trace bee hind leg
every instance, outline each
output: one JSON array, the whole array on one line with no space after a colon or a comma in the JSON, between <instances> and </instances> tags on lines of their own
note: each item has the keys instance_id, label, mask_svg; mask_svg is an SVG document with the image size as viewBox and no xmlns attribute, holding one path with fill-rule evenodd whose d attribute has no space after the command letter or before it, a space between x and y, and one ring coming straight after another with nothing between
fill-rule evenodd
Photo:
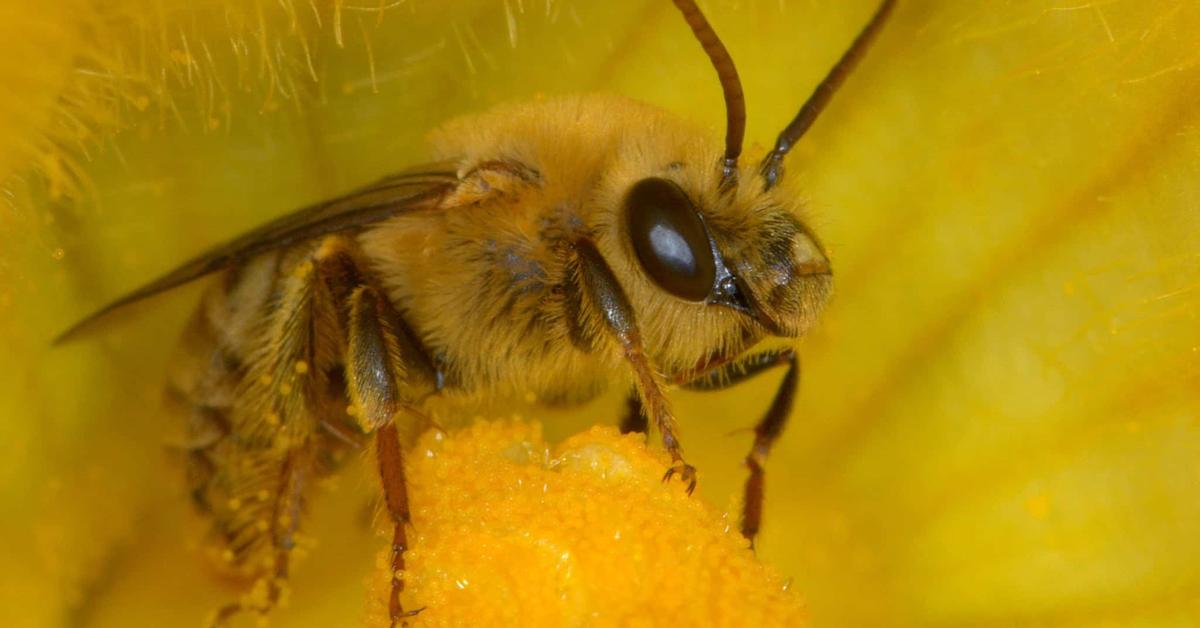
<instances>
[{"instance_id":1,"label":"bee hind leg","mask_svg":"<svg viewBox=\"0 0 1200 628\"><path fill-rule=\"evenodd\" d=\"M718 390L728 388L772 368L787 366L786 372L768 410L755 426L755 440L745 460L749 473L745 486L741 533L753 544L761 524L764 496L765 460L771 448L782 432L790 415L799 383L800 365L798 357L793 349L787 348L753 354L742 359L724 364L692 380L683 382L683 387L694 390Z\"/></svg>"},{"instance_id":2,"label":"bee hind leg","mask_svg":"<svg viewBox=\"0 0 1200 628\"><path fill-rule=\"evenodd\" d=\"M252 594L242 600L228 604L218 609L211 625L215 627L225 626L233 617L242 612L255 612L263 619L276 607L284 594L284 586L289 577L290 555L295 545L295 536L298 531L304 491L307 485L305 472L309 465L303 450L293 450L287 454L278 469L278 486L269 500L270 508L269 540L271 553L269 570L258 581L262 588L258 597Z\"/></svg>"},{"instance_id":3,"label":"bee hind leg","mask_svg":"<svg viewBox=\"0 0 1200 628\"><path fill-rule=\"evenodd\" d=\"M213 507L214 527L225 543L224 558L228 565L255 577L254 583L239 600L218 610L213 625L221 625L240 612L253 612L264 618L284 599L292 554L303 513L303 506L318 447L313 435L326 403L319 367L324 349L319 339L332 333L332 321L320 314L328 304L318 291L313 263L296 266L281 282L279 299L259 304L263 334L246 365L227 424L229 432L208 446L219 463L213 476L199 485L206 493L206 503Z\"/></svg>"}]
</instances>

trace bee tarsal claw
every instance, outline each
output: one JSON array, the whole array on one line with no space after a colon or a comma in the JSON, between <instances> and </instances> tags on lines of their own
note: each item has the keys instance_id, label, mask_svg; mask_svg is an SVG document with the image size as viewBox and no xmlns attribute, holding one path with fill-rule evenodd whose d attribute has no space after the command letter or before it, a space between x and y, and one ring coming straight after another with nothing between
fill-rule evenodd
<instances>
[{"instance_id":1,"label":"bee tarsal claw","mask_svg":"<svg viewBox=\"0 0 1200 628\"><path fill-rule=\"evenodd\" d=\"M694 466L683 462L679 462L667 470L663 477L664 482L670 481L674 476L678 475L683 482L687 484L687 494L692 495L697 483L696 470Z\"/></svg>"},{"instance_id":2,"label":"bee tarsal claw","mask_svg":"<svg viewBox=\"0 0 1200 628\"><path fill-rule=\"evenodd\" d=\"M417 609L401 612L391 617L390 625L394 628L398 626L404 627L408 625L407 619L417 616L420 613L425 610L425 606Z\"/></svg>"}]
</instances>

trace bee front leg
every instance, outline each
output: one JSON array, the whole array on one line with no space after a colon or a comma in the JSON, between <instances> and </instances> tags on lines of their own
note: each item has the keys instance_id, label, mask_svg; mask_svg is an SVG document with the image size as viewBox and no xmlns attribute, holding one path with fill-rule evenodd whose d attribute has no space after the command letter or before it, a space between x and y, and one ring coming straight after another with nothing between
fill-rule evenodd
<instances>
[{"instance_id":1,"label":"bee front leg","mask_svg":"<svg viewBox=\"0 0 1200 628\"><path fill-rule=\"evenodd\" d=\"M603 326L622 351L623 356L633 371L635 385L641 408L659 430L663 446L671 456L674 464L665 474L664 482L677 474L685 482L689 495L697 484L695 468L683 460L681 446L676 435L677 423L664 392L665 382L646 354L630 303L614 274L593 243L585 239L578 239L572 245L576 258L579 282L589 304L600 318Z\"/></svg>"},{"instance_id":2,"label":"bee front leg","mask_svg":"<svg viewBox=\"0 0 1200 628\"><path fill-rule=\"evenodd\" d=\"M411 404L419 399L420 390L427 394L436 391L436 371L411 331L387 300L372 287L360 285L351 292L347 322L346 372L349 393L364 431L375 434L375 451L386 508L393 525L392 553L390 566L392 575L389 603L390 618L393 625L418 613L421 609L404 611L400 602L403 585L404 553L407 548L406 526L411 522L399 433L395 422L402 412L414 413Z\"/></svg>"},{"instance_id":3,"label":"bee front leg","mask_svg":"<svg viewBox=\"0 0 1200 628\"><path fill-rule=\"evenodd\" d=\"M750 473L745 485L742 524L742 534L753 544L761 524L764 495L765 460L771 448L782 432L790 415L799 383L800 367L798 356L792 348L757 353L717 367L696 378L681 382L685 388L696 390L718 390L731 387L745 380L775 367L786 366L787 370L768 410L756 425L754 443L745 461Z\"/></svg>"}]
</instances>

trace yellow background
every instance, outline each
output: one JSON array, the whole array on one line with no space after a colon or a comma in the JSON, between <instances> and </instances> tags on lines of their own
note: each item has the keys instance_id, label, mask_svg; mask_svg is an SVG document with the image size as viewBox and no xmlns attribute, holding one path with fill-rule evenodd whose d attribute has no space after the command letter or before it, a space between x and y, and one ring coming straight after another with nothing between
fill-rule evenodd
<instances>
[{"instance_id":1,"label":"yellow background","mask_svg":"<svg viewBox=\"0 0 1200 628\"><path fill-rule=\"evenodd\" d=\"M795 418L769 465L767 519L758 552L807 596L815 626L1194 625L1200 618L1200 433L1197 423L1200 277L1200 47L1200 6L1188 0L902 2L878 44L789 160L833 255L836 295L822 325L803 343L804 378ZM79 316L198 250L269 217L421 160L423 132L452 115L542 94L609 90L656 103L720 130L722 106L713 74L670 3L567 0L395 2L311 6L298 0L192 4L166 0L14 2L0 9L0 356L0 616L5 625L127 625L128 617L190 625L225 594L200 573L182 535L186 508L162 444L169 427L153 410L168 349L199 291L192 287L132 309L93 339L50 351L48 339ZM873 3L823 0L713 0L704 5L740 68L748 97L750 141L766 145L861 26ZM295 580L295 589L322 592L295 601L279 625L356 623L378 540L348 519L361 518L370 477L350 469L316 510L312 534L321 541ZM739 459L774 381L762 381L724 395L675 394L703 496L724 509L743 478ZM574 414L537 414L555 439L616 415L613 400Z\"/></svg>"}]
</instances>

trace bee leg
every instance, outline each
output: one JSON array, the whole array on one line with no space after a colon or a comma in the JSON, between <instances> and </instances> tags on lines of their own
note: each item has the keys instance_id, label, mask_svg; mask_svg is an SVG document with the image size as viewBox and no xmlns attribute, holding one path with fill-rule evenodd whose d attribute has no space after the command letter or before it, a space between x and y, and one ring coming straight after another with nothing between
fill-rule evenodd
<instances>
[{"instance_id":1,"label":"bee leg","mask_svg":"<svg viewBox=\"0 0 1200 628\"><path fill-rule=\"evenodd\" d=\"M407 534L406 527L410 522L410 515L402 455L397 431L394 423L388 423L376 433L375 437L377 457L385 502L389 516L393 524L393 532L390 567L392 580L389 595L389 615L393 626L404 617L416 616L422 609L404 611L400 602L400 594L403 588L404 553L407 549Z\"/></svg>"},{"instance_id":2,"label":"bee leg","mask_svg":"<svg viewBox=\"0 0 1200 628\"><path fill-rule=\"evenodd\" d=\"M671 455L674 465L664 474L664 482L678 474L686 485L689 494L694 490L696 483L696 472L694 467L683 460L681 446L676 435L677 423L664 392L665 384L662 376L653 365L644 350L632 307L614 274L592 242L581 238L573 243L581 287L595 314L599 314L603 326L622 350L623 356L632 369L637 393L643 410L659 431L664 449Z\"/></svg>"},{"instance_id":3,"label":"bee leg","mask_svg":"<svg viewBox=\"0 0 1200 628\"><path fill-rule=\"evenodd\" d=\"M290 554L295 544L295 535L298 530L304 489L306 485L305 476L302 471L306 466L299 451L289 451L279 470L279 482L271 507L271 547L274 555L270 557L270 576L264 576L260 581L265 587L265 598L251 603L244 600L227 604L218 610L212 626L216 627L223 626L236 615L244 611L254 612L265 618L278 603L284 591L283 587L289 577Z\"/></svg>"},{"instance_id":4,"label":"bee leg","mask_svg":"<svg viewBox=\"0 0 1200 628\"><path fill-rule=\"evenodd\" d=\"M400 598L403 587L404 552L407 548L406 526L411 523L400 438L396 423L400 414L407 411L414 397L409 383L426 382L426 394L435 391L436 372L411 331L387 301L369 286L358 286L350 297L347 330L346 368L349 392L364 431L375 433L375 450L386 509L393 525L392 552L390 566L392 576L388 607L392 625L403 623L404 618L416 615L421 609L403 611Z\"/></svg>"},{"instance_id":5,"label":"bee leg","mask_svg":"<svg viewBox=\"0 0 1200 628\"><path fill-rule=\"evenodd\" d=\"M626 413L621 422L619 429L622 434L637 433L645 434L648 430L648 423L640 398L636 390L630 392L626 400Z\"/></svg>"},{"instance_id":6,"label":"bee leg","mask_svg":"<svg viewBox=\"0 0 1200 628\"><path fill-rule=\"evenodd\" d=\"M320 405L319 385L309 365L315 364L318 348L315 335L326 332L330 322L319 317L320 296L316 295L312 263L299 266L284 281L278 302L266 305L263 350L247 363L239 401L230 420L231 433L219 445L233 450L224 456L227 478L228 498L221 503L217 523L227 542L230 562L250 568L259 578L243 598L218 610L215 624L219 626L240 612L249 611L265 617L281 600L290 569L290 559L301 520L305 491L314 463L314 432Z\"/></svg>"},{"instance_id":7,"label":"bee leg","mask_svg":"<svg viewBox=\"0 0 1200 628\"><path fill-rule=\"evenodd\" d=\"M782 432L791 413L799 382L800 366L798 356L792 348L756 353L740 360L725 364L683 384L685 388L696 390L718 390L730 387L772 368L787 365L787 370L767 412L755 426L755 437L753 445L745 460L750 474L745 484L742 523L742 534L753 544L761 523L764 495L765 460L772 446Z\"/></svg>"}]
</instances>

